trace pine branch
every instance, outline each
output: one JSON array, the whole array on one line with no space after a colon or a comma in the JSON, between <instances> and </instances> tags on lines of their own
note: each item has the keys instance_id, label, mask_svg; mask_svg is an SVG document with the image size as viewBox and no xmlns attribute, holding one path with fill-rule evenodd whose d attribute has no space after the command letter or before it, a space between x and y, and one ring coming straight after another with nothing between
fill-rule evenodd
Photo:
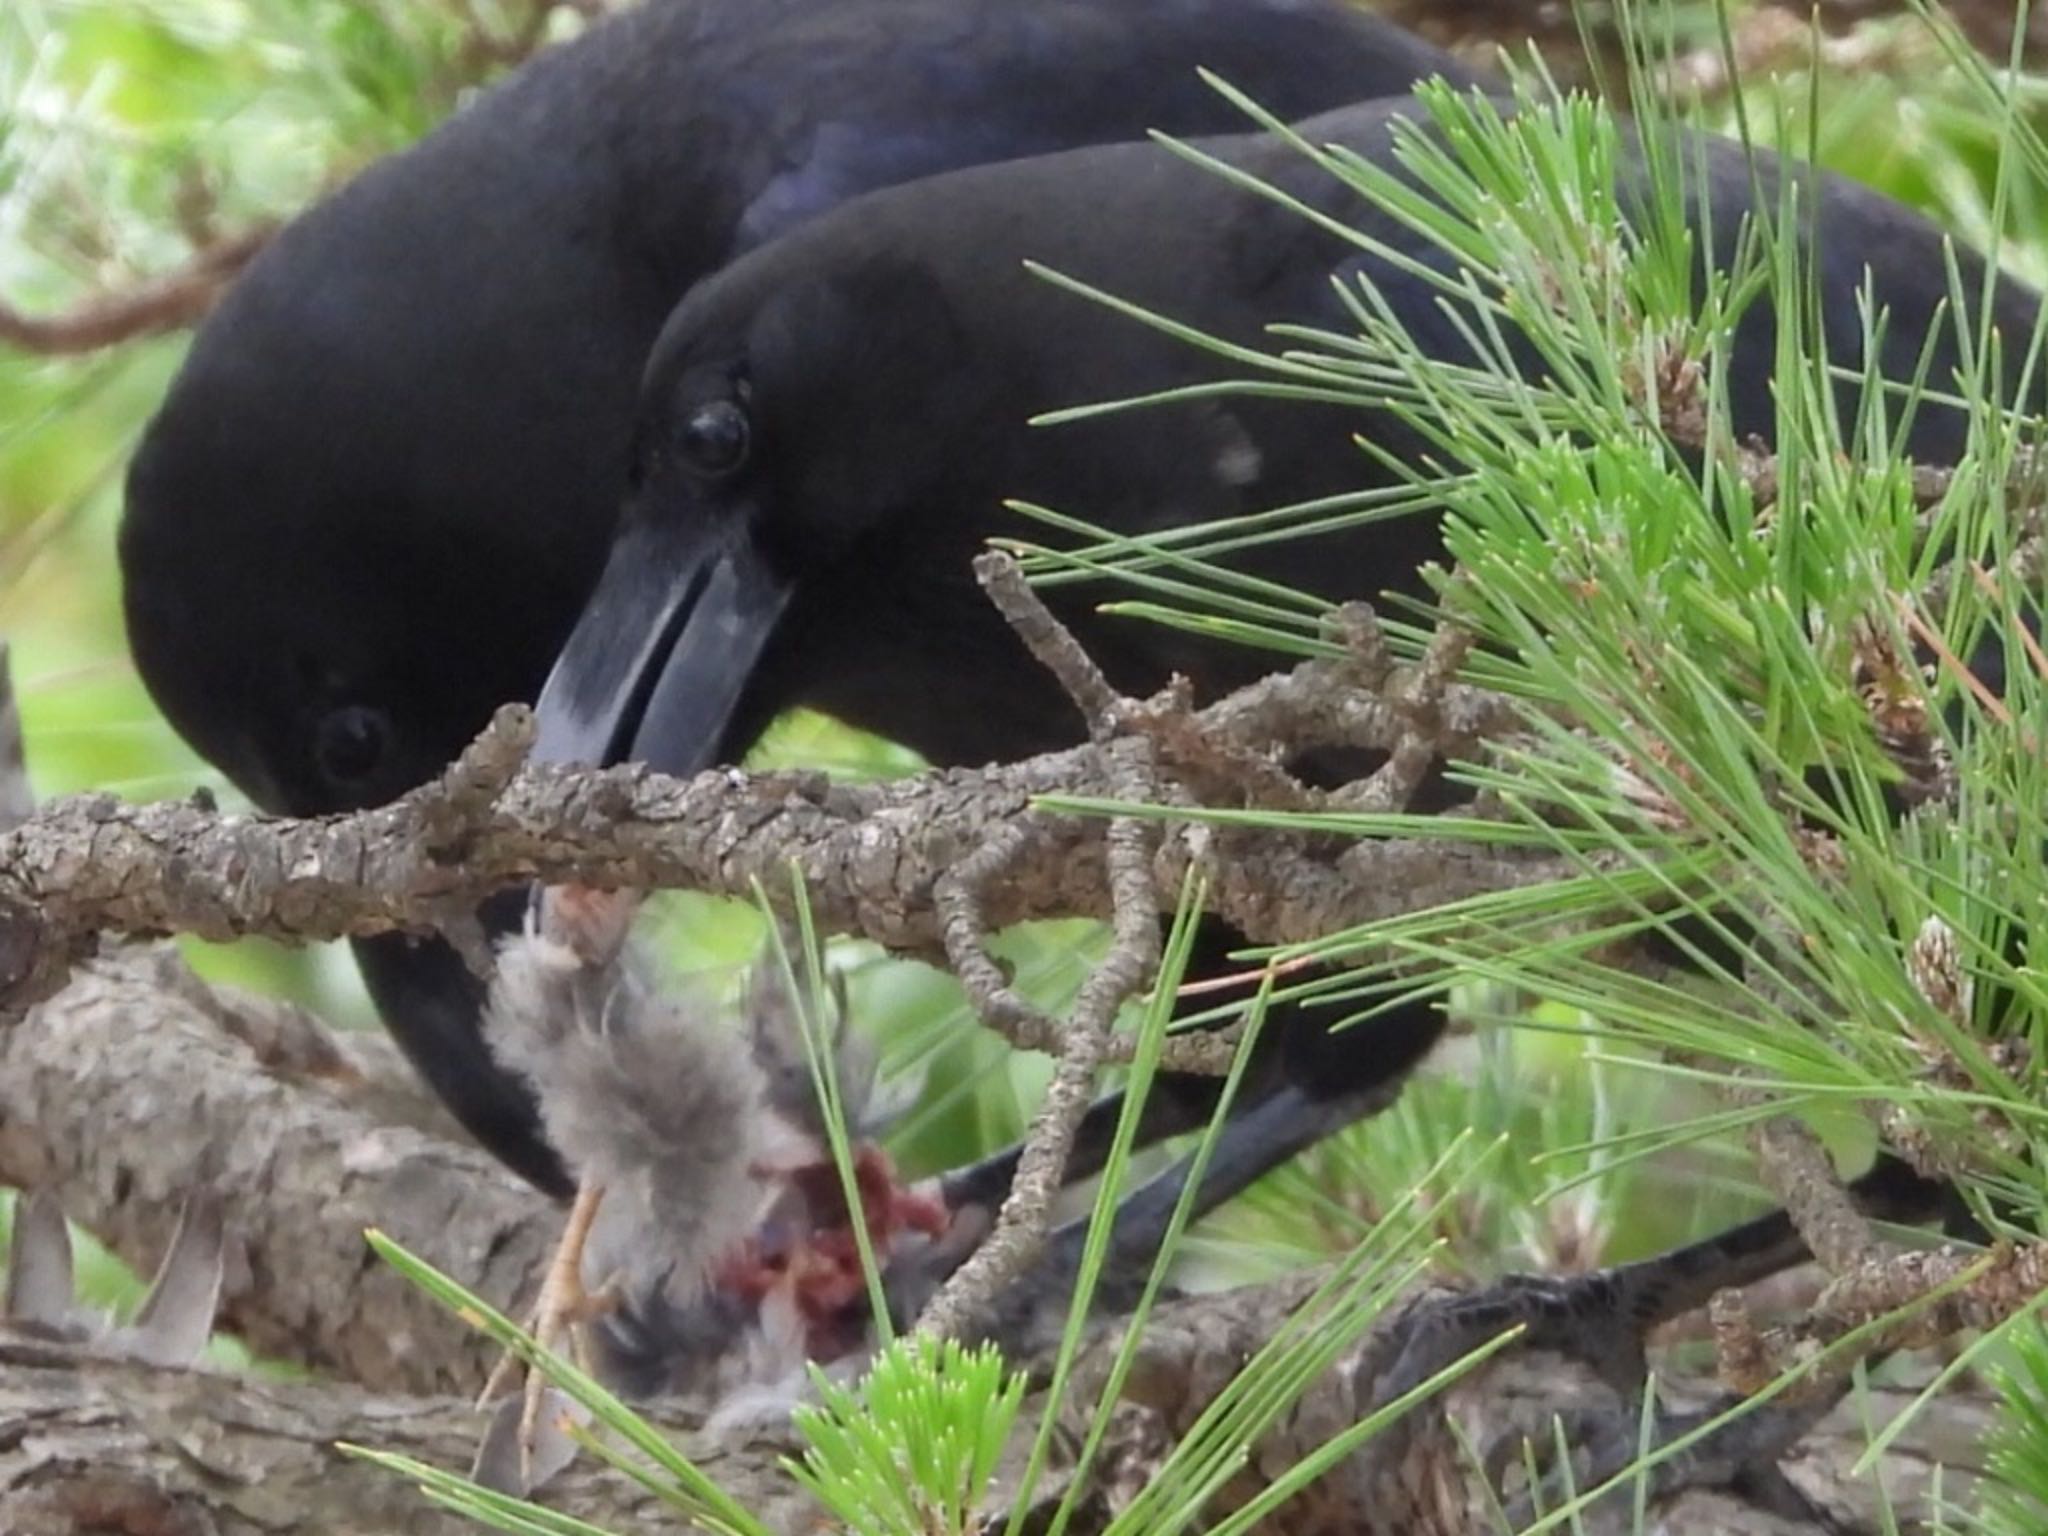
<instances>
[{"instance_id":1,"label":"pine branch","mask_svg":"<svg viewBox=\"0 0 2048 1536\"><path fill-rule=\"evenodd\" d=\"M1050 794L1114 801L1128 789L1093 745L1012 764L873 785L837 785L816 774L748 775L724 769L677 781L631 766L600 771L518 766L532 735L529 711L505 708L446 777L388 806L344 817L301 822L228 815L195 803L127 804L103 793L57 800L0 839L0 957L25 956L0 975L0 1020L53 991L97 934L316 941L395 930L430 931L493 890L524 881L749 895L757 885L786 900L794 860L823 931L855 933L899 951L934 956L946 947L936 887L964 859L1002 838L1016 843L1003 880L990 884L981 921L991 928L1046 916L1112 915L1102 819L1048 814L1034 802ZM1191 867L1209 880L1213 908L1254 941L1292 942L1470 895L1557 878L1567 867L1553 858L1418 838L1317 846L1297 837L1233 831L1225 858L1199 826L1167 824L1151 871L1158 910L1171 911ZM1404 728L1394 709L1314 664L1252 686L1191 717L1218 742L1268 751ZM1468 689L1444 701L1448 733L1502 729L1513 711Z\"/></svg>"}]
</instances>

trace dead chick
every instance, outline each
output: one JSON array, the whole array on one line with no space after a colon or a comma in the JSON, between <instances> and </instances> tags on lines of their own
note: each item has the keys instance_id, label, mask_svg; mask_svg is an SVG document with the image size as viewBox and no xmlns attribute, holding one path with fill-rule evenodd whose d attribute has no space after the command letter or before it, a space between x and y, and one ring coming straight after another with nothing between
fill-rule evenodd
<instances>
[{"instance_id":1,"label":"dead chick","mask_svg":"<svg viewBox=\"0 0 2048 1536\"><path fill-rule=\"evenodd\" d=\"M534 1085L549 1136L578 1178L578 1196L542 1289L535 1328L544 1345L570 1335L588 1369L628 1397L693 1398L709 1407L762 1387L801 1383L808 1361L841 1359L862 1350L870 1334L859 1244L812 1077L803 1009L773 954L755 970L742 1014L667 994L628 940L637 897L561 886L540 893L523 933L502 948L486 1021L493 1050ZM830 1055L853 1151L854 1183L871 1252L885 1262L903 1241L943 1231L946 1212L930 1193L905 1189L871 1136L897 1100L878 1091L875 1057L847 1028L842 996L825 1001L815 1037ZM538 1377L531 1380L515 1427L501 1414L479 1458L479 1474L501 1487L535 1487L567 1454Z\"/></svg>"}]
</instances>

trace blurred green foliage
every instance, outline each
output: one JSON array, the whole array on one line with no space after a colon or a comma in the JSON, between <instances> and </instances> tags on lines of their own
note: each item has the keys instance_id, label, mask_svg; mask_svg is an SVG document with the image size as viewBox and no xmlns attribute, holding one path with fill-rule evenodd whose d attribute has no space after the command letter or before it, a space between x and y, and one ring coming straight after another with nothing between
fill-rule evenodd
<instances>
[{"instance_id":1,"label":"blurred green foliage","mask_svg":"<svg viewBox=\"0 0 2048 1536\"><path fill-rule=\"evenodd\" d=\"M459 7L266 0L143 0L143 4L24 0L0 13L0 295L29 314L48 313L174 267L198 244L292 212L363 164L416 138L457 103L465 82L479 76L468 38L510 34L518 18L498 14L468 21ZM11 639L36 785L46 795L93 787L136 796L175 795L206 783L232 804L235 796L182 745L151 707L125 658L112 553L123 468L135 435L174 372L183 341L173 336L79 357L35 358L0 350L0 630ZM291 991L341 1016L364 1013L341 951L292 954L252 944L232 956L199 956L210 973Z\"/></svg>"},{"instance_id":2,"label":"blurred green foliage","mask_svg":"<svg viewBox=\"0 0 2048 1536\"><path fill-rule=\"evenodd\" d=\"M176 267L198 243L289 214L369 161L414 139L495 75L528 36L560 37L587 23L581 11L523 0L13 0L0 10L0 300L31 314L53 313ZM37 357L0 348L0 630L12 643L37 788L46 796L93 787L138 797L181 795L205 784L231 806L239 797L186 749L151 706L124 654L113 549L125 457L176 366L182 341L168 336L81 356ZM1724 1218L1732 1204L1698 1164L1606 1177L1583 1167L1577 1206L1533 1214L1557 1170L1537 1157L1663 1112L1669 1088L1620 1069L1589 1069L1578 1037L1489 1035L1454 1060L1463 1069L1289 1174L1223 1232L1264 1253L1329 1251L1403 1188L1402 1171L1428 1164L1456 1128L1472 1122L1510 1135L1518 1179L1473 1197L1492 1204L1473 1220L1511 1240L1490 1261L1546 1262L1641 1250ZM1925 50L1888 49L1877 72L1830 71L1814 97L1804 74L1752 87L1742 102L1761 135L1778 129L1833 167L1920 206L1979 245L1988 240L1996 126ZM853 974L857 1018L888 1019L891 1063L928 1072L928 1092L899 1142L912 1166L933 1166L1015 1133L1044 1069L971 1028L950 980L855 947L838 955ZM249 943L227 951L191 946L207 975L294 994L335 1019L362 1022L368 1014L343 949L305 952ZM663 907L679 968L728 974L760 940L751 912L678 897ZM858 773L901 772L909 756L813 718L779 726L764 755ZM1006 946L1037 995L1056 999L1077 983L1100 940L1087 925L1063 924L1009 937ZM2007 263L2034 277L2048 273L2048 211L2032 186L2014 204ZM1241 1273L1263 1261L1241 1245L1211 1248L1219 1273ZM1714 36L1710 10L1692 6L1693 35ZM1641 1198L1646 1178L1685 1198ZM1709 109L1731 122L1734 101ZM1899 58L1926 61L1901 75Z\"/></svg>"}]
</instances>

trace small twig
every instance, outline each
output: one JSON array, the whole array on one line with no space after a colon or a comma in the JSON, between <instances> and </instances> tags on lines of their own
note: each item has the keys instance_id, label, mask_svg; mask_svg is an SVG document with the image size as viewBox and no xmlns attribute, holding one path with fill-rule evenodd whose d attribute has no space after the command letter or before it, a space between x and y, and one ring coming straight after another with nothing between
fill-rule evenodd
<instances>
[{"instance_id":1,"label":"small twig","mask_svg":"<svg viewBox=\"0 0 2048 1536\"><path fill-rule=\"evenodd\" d=\"M1347 649L1342 658L1308 662L1283 675L1285 682L1257 694L1242 693L1202 711L1197 717L1202 733L1214 739L1286 752L1328 746L1392 752L1399 746L1408 723L1386 693L1399 683L1399 669L1375 612L1365 603L1341 605L1330 618L1334 635ZM1466 685L1447 682L1437 699L1443 753L1450 756L1468 756L1487 740L1521 733L1528 728L1529 701Z\"/></svg>"},{"instance_id":2,"label":"small twig","mask_svg":"<svg viewBox=\"0 0 2048 1536\"><path fill-rule=\"evenodd\" d=\"M0 342L44 357L83 353L185 327L205 316L236 276L276 234L277 225L267 222L197 249L183 266L124 290L104 292L87 298L62 314L35 316L0 302Z\"/></svg>"},{"instance_id":3,"label":"small twig","mask_svg":"<svg viewBox=\"0 0 2048 1536\"><path fill-rule=\"evenodd\" d=\"M1141 989L1159 962L1159 921L1152 897L1151 824L1137 818L1119 817L1106 832L1114 907L1112 951L1081 987L1063 1033L1058 1065L1023 1145L1015 1176L988 1238L950 1278L928 1306L918 1326L939 1334L957 1333L1033 1261L1042 1246L1080 1121L1094 1098L1096 1079L1118 1008ZM1132 777L1144 775L1149 752L1141 742L1116 742L1103 750L1127 760Z\"/></svg>"},{"instance_id":4,"label":"small twig","mask_svg":"<svg viewBox=\"0 0 2048 1536\"><path fill-rule=\"evenodd\" d=\"M918 1326L939 1334L957 1333L1034 1260L1043 1244L1078 1127L1094 1096L1096 1079L1120 1006L1143 987L1159 963L1159 923L1152 865L1156 826L1145 818L1112 817L1105 835L1113 935L1110 953L1081 987L1059 1040L1057 1068L1025 1140L1014 1179L989 1236L931 1300ZM1116 739L1125 704L1084 651L1026 583L1016 561L1003 553L978 556L975 573L997 608L1083 711L1112 792L1119 800L1144 804L1156 792L1153 747L1142 735ZM986 845L966 862L973 865L960 890L996 876L1014 852ZM958 945L978 968L986 959L985 942L980 935L956 934L949 924L948 953ZM963 924L979 907L955 891L953 908ZM986 990L991 1002L1010 995L1004 987Z\"/></svg>"},{"instance_id":5,"label":"small twig","mask_svg":"<svg viewBox=\"0 0 2048 1536\"><path fill-rule=\"evenodd\" d=\"M1402 810L1409 805L1432 765L1448 755L1449 730L1443 707L1454 679L1477 641L1474 632L1448 619L1436 631L1417 665L1391 685L1389 702L1401 722L1401 731L1385 763L1363 782L1327 796L1332 807L1374 813Z\"/></svg>"},{"instance_id":6,"label":"small twig","mask_svg":"<svg viewBox=\"0 0 2048 1536\"><path fill-rule=\"evenodd\" d=\"M1916 639L1934 653L1940 663L1960 680L1989 716L2003 727L2012 726L2012 716L2003 702L1946 643L1938 631L1904 600L1900 599L1900 618Z\"/></svg>"},{"instance_id":7,"label":"small twig","mask_svg":"<svg viewBox=\"0 0 2048 1536\"><path fill-rule=\"evenodd\" d=\"M1331 626L1348 651L1342 662L1324 664L1319 679L1344 723L1325 740L1294 745L1339 745L1387 751L1389 759L1364 782L1325 794L1300 783L1279 761L1271 744L1239 741L1224 732L1202 728L1178 687L1167 700L1123 707L1122 724L1154 739L1165 764L1211 788L1224 787L1241 795L1248 806L1279 811L1381 811L1406 807L1433 763L1471 750L1481 738L1519 728L1521 720L1489 698L1483 724L1472 718L1473 691L1456 692L1454 678L1476 637L1455 624L1445 623L1415 668L1400 670L1378 617L1369 605L1355 602L1336 610Z\"/></svg>"},{"instance_id":8,"label":"small twig","mask_svg":"<svg viewBox=\"0 0 2048 1536\"><path fill-rule=\"evenodd\" d=\"M1311 956L1298 956L1290 960L1271 963L1256 970L1233 973L1182 984L1176 991L1177 998L1192 998L1232 989L1256 987L1269 977L1276 978L1313 968L1321 962Z\"/></svg>"},{"instance_id":9,"label":"small twig","mask_svg":"<svg viewBox=\"0 0 2048 1536\"><path fill-rule=\"evenodd\" d=\"M964 862L938 879L933 896L947 940L947 960L980 1021L1016 1049L1058 1055L1068 1027L1016 994L986 945L989 926L983 917L982 886L976 877L993 878L987 863ZM1238 1030L1229 1028L1180 1035L1163 1043L1159 1063L1164 1070L1214 1076L1227 1074L1233 1059ZM1104 1043L1098 1060L1101 1065L1128 1064L1138 1043L1131 1037L1113 1036ZM1024 838L996 837L969 859L1023 852Z\"/></svg>"},{"instance_id":10,"label":"small twig","mask_svg":"<svg viewBox=\"0 0 2048 1536\"><path fill-rule=\"evenodd\" d=\"M1145 738L1164 762L1211 782L1228 784L1264 808L1313 809L1330 802L1299 785L1271 756L1190 709L1184 684L1178 680L1158 698L1141 702L1122 698L1029 585L1014 558L992 552L977 559L975 572L995 605L1041 663L1058 678L1087 721L1092 740L1103 743L1121 733ZM1333 697L1356 701L1360 686L1387 690L1390 700L1370 700L1372 736L1392 749L1395 758L1375 776L1383 795L1404 800L1451 735L1470 740L1471 719L1446 720L1455 673L1474 641L1470 634L1447 624L1416 669L1400 674L1373 610L1356 603L1338 611L1334 624L1350 652L1342 663L1315 663L1317 688L1303 692L1325 710ZM1059 1054L1067 1028L1017 995L988 949L982 895L1025 853L1026 834L1012 827L987 841L943 874L933 888L948 959L982 1022L1019 1047ZM1235 1041L1207 1033L1168 1042L1161 1062L1171 1070L1227 1072ZM1161 802L1167 792L1148 771L1142 792L1118 797ZM1130 1041L1109 1040L1100 1060L1128 1059ZM1359 718L1353 715L1340 734L1355 743ZM1504 724L1507 714L1487 706L1491 724ZM1475 700L1463 698L1468 717Z\"/></svg>"},{"instance_id":11,"label":"small twig","mask_svg":"<svg viewBox=\"0 0 2048 1536\"><path fill-rule=\"evenodd\" d=\"M1015 558L1001 551L988 551L976 556L973 569L984 593L1034 657L1056 679L1081 712L1093 740L1103 740L1114 727L1114 718L1124 701L1070 631L1051 612L1027 583Z\"/></svg>"},{"instance_id":12,"label":"small twig","mask_svg":"<svg viewBox=\"0 0 2048 1536\"><path fill-rule=\"evenodd\" d=\"M2038 677L2048 680L2048 656L2031 630L2023 624L2017 626L2019 639ZM1972 562L1969 567L1970 574L1981 592L1995 602L2003 601L2003 595L1994 577L1979 564Z\"/></svg>"},{"instance_id":13,"label":"small twig","mask_svg":"<svg viewBox=\"0 0 2048 1536\"><path fill-rule=\"evenodd\" d=\"M947 960L980 1021L1020 1048L1054 1050L1063 1032L1057 1022L1017 993L987 945L991 928L984 911L983 892L1028 851L1035 822L1045 819L1034 811L1029 818L999 827L983 844L939 877L932 891Z\"/></svg>"},{"instance_id":14,"label":"small twig","mask_svg":"<svg viewBox=\"0 0 2048 1536\"><path fill-rule=\"evenodd\" d=\"M1247 743L1203 727L1193 708L1188 680L1176 676L1159 698L1122 707L1119 722L1126 730L1152 740L1162 763L1200 792L1206 804L1220 794L1234 796L1247 806L1271 810L1305 812L1322 808L1324 798L1294 778L1267 745Z\"/></svg>"},{"instance_id":15,"label":"small twig","mask_svg":"<svg viewBox=\"0 0 2048 1536\"><path fill-rule=\"evenodd\" d=\"M1058 1055L1068 1027L1018 994L987 945L991 927L982 894L1031 848L1033 832L1048 819L1035 812L998 830L987 842L936 879L932 892L948 965L960 983L979 1021L1017 1049ZM1179 1036L1164 1043L1159 1064L1166 1070L1219 1076L1229 1072L1238 1031L1226 1029ZM1132 1059L1136 1040L1115 1035L1103 1043L1099 1064L1126 1064Z\"/></svg>"}]
</instances>

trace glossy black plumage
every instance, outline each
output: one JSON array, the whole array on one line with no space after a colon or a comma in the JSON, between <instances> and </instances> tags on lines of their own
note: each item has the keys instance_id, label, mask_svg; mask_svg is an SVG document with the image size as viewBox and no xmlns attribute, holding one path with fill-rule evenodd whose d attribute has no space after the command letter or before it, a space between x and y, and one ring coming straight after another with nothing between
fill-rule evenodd
<instances>
[{"instance_id":1,"label":"glossy black plumage","mask_svg":"<svg viewBox=\"0 0 2048 1536\"><path fill-rule=\"evenodd\" d=\"M1168 131L1222 132L1241 119L1195 75L1207 65L1289 115L1400 89L1427 72L1460 73L1449 57L1334 0L658 0L533 63L412 150L377 165L289 228L250 268L202 331L133 463L121 548L129 632L142 678L177 729L264 808L306 814L376 804L433 775L504 700L532 698L600 568L623 487L631 409L648 345L678 298L708 272L856 193L947 168ZM512 1166L548 1188L566 1188L517 1081L495 1069L477 1035L478 985L446 946L394 937L357 946L373 991L406 1052L463 1121Z\"/></svg>"},{"instance_id":2,"label":"glossy black plumage","mask_svg":"<svg viewBox=\"0 0 2048 1536\"><path fill-rule=\"evenodd\" d=\"M1463 345L1423 279L1160 147L1125 144L952 174L865 197L725 269L678 306L651 358L636 439L634 488L605 577L541 700L541 740L550 756L589 760L638 759L677 773L729 760L782 707L807 702L953 763L1018 756L1074 742L1079 720L976 588L968 563L990 535L1038 533L1003 501L1035 501L1126 533L1355 491L1386 476L1352 438L1400 455L1418 447L1392 416L1349 406L1215 395L1048 427L1026 425L1034 412L1241 376L1245 370L1032 276L1027 258L1225 340L1256 346L1272 321L1347 329L1330 274L1366 270L1423 343L1449 356ZM1820 309L1833 358L1860 365L1859 286L1867 269L1889 314L1880 362L1891 378L1912 378L1948 287L1940 234L1913 213L1856 185L1817 176ZM1263 671L1266 658L1175 629L1097 613L1101 591L1047 593L1117 685L1142 697L1179 671L1208 696ZM1417 587L1416 568L1440 551L1434 521L1418 518L1262 548L1244 567L1336 600ZM1436 1036L1436 1016L1415 1006L1341 1037L1291 1025L1282 1032L1299 1091L1349 1094L1402 1076ZM1441 267L1448 260L1276 137L1250 136L1208 146L1229 161L1416 259ZM1778 169L1712 140L1698 197L1725 263L1758 186L1775 212ZM1738 325L1731 361L1736 432L1771 432L1775 321L1759 304ZM1349 107L1304 125L1302 133L1389 164L1393 116L1422 116L1411 102ZM1952 461L1964 446L1964 413L1929 406L1915 418L1907 449L1930 462ZM2020 283L2000 282L1995 319L2015 358L2033 328L2038 298ZM1950 382L1958 351L1944 321L1930 377ZM747 455L734 459L732 411L741 413ZM1965 289L1982 288L1982 264L1963 258Z\"/></svg>"}]
</instances>

